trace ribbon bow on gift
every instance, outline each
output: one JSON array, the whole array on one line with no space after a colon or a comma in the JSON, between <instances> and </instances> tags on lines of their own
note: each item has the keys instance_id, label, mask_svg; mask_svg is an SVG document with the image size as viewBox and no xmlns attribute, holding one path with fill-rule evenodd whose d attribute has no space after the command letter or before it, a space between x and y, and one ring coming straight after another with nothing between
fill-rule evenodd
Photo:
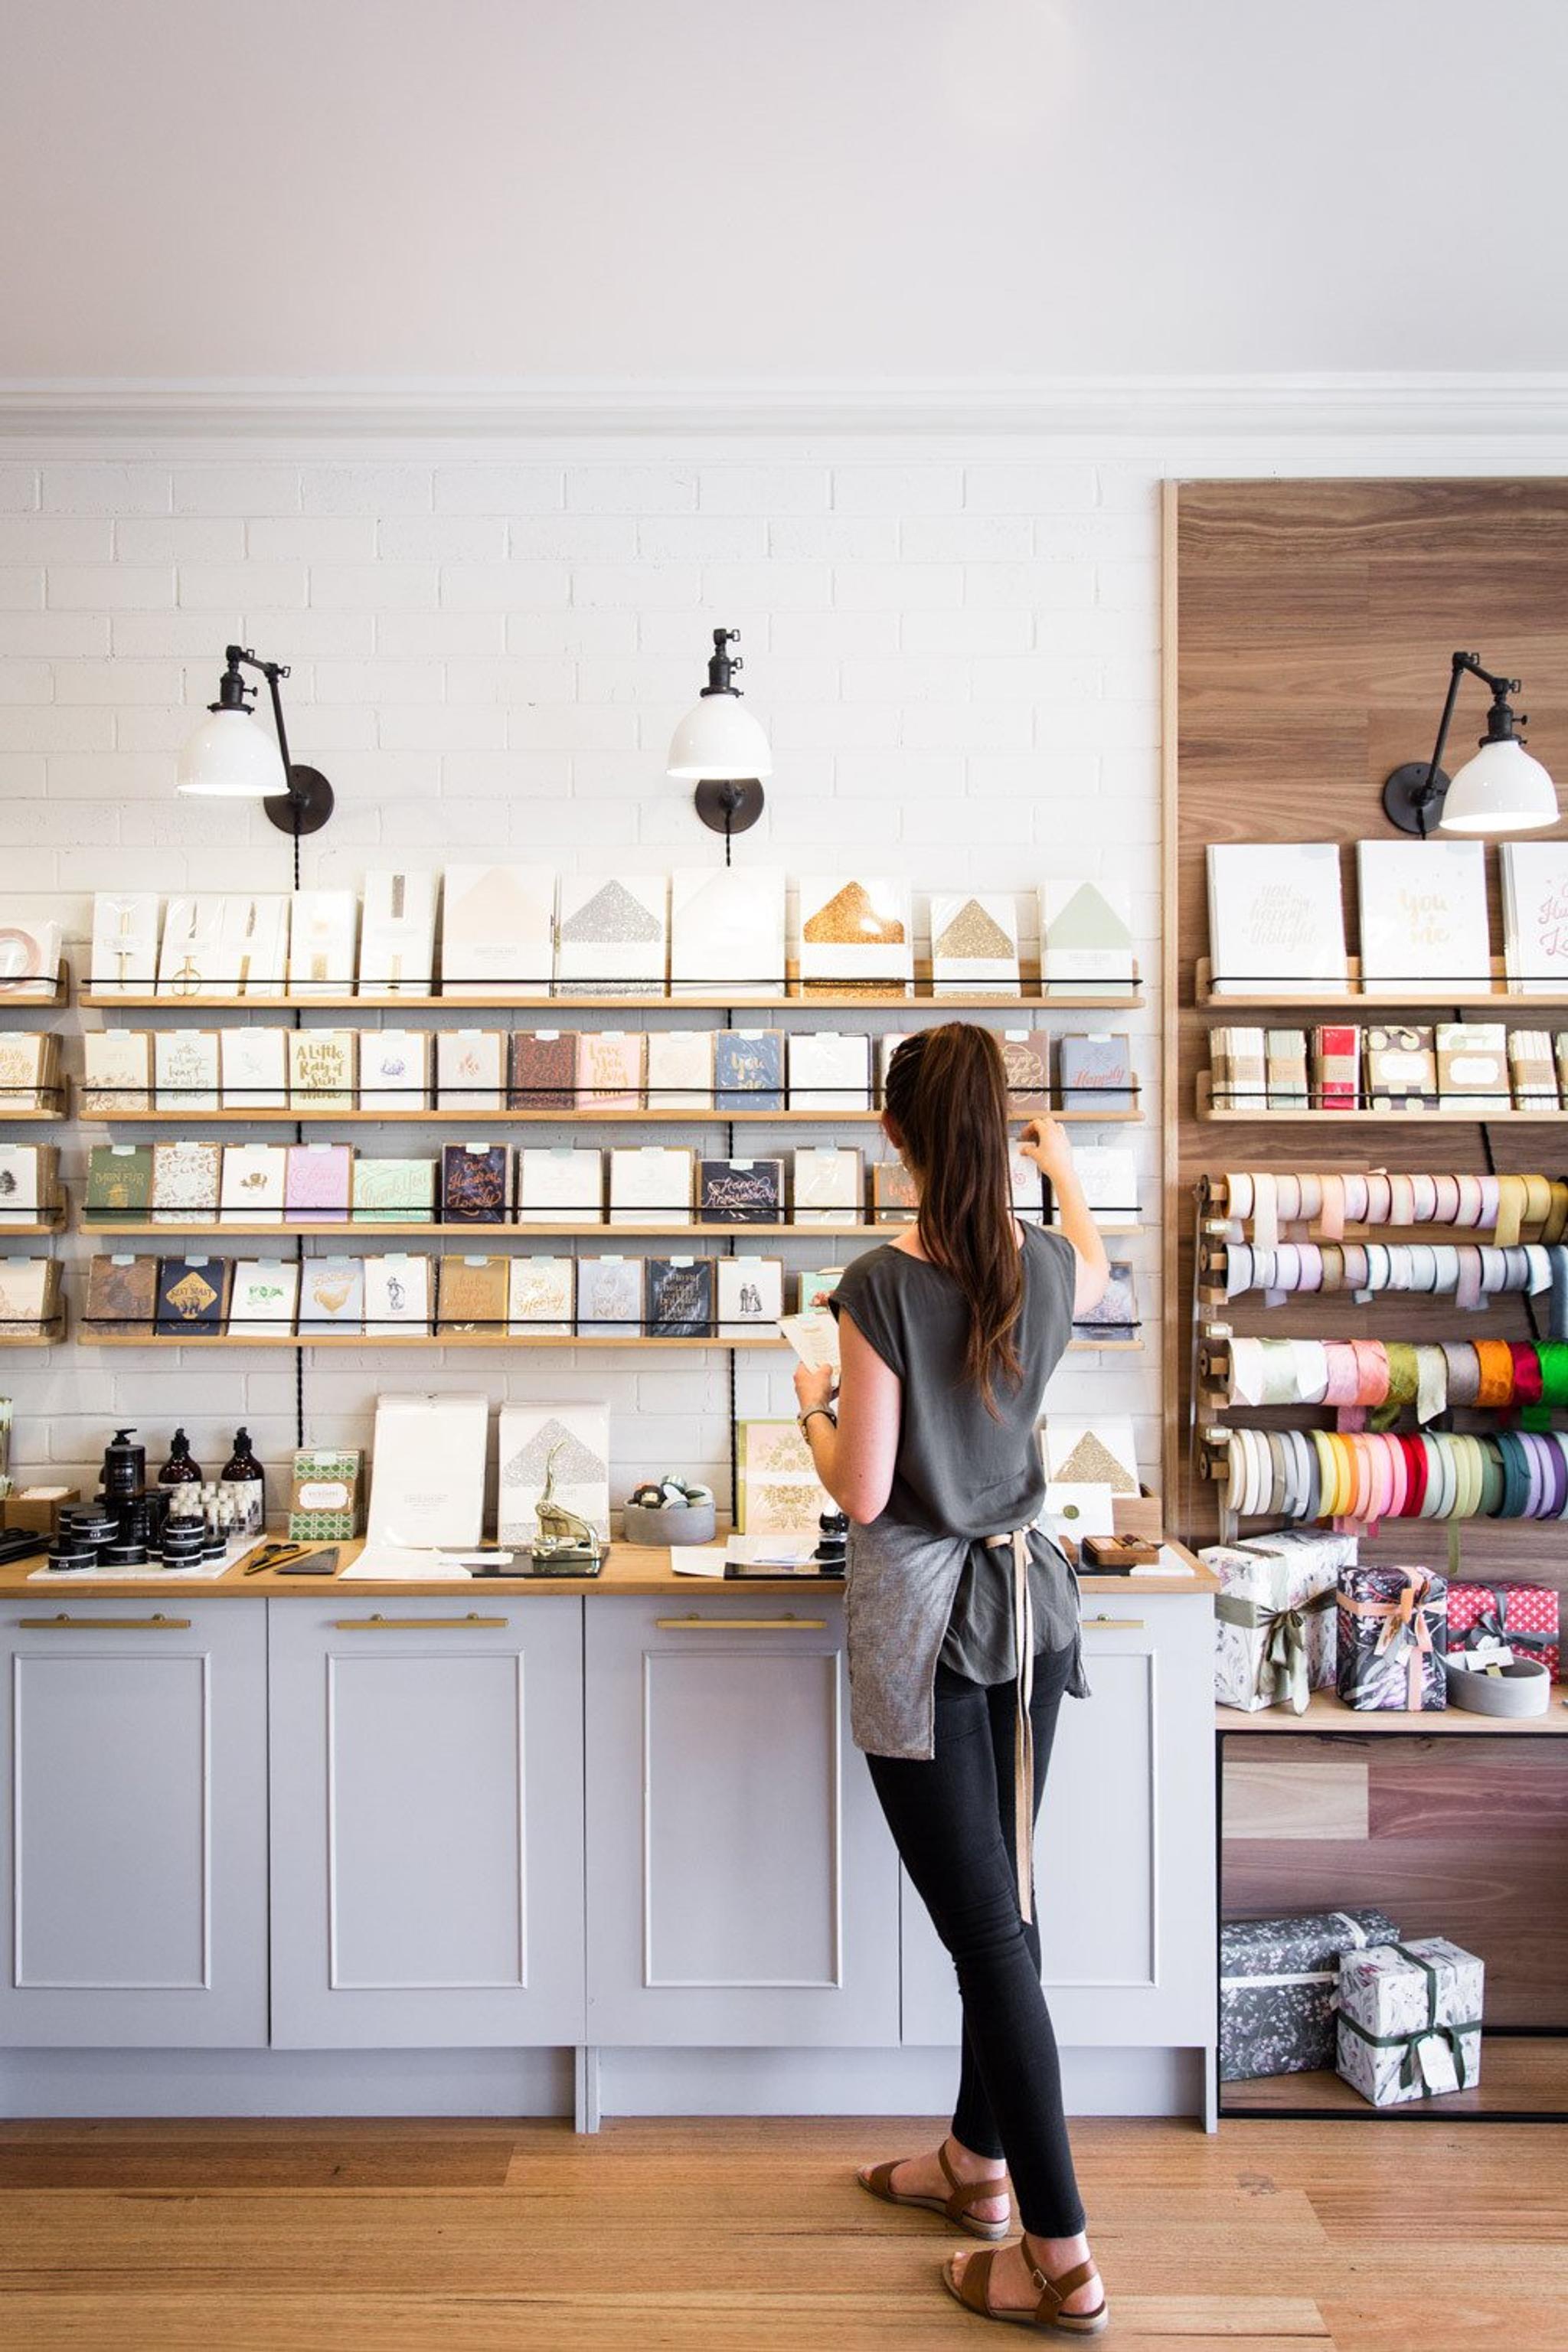
<instances>
[{"instance_id":1,"label":"ribbon bow on gift","mask_svg":"<svg viewBox=\"0 0 1568 2352\"><path fill-rule=\"evenodd\" d=\"M1380 1619L1373 1656L1381 1657L1392 1652L1397 1657L1402 1648L1407 1649L1408 1707L1414 1711L1421 1707L1424 1659L1434 1653L1431 1621L1440 1616L1437 1604L1427 1598L1432 1580L1426 1570L1409 1571L1396 1598L1389 1601L1363 1601L1341 1594L1341 1607L1358 1616Z\"/></svg>"},{"instance_id":2,"label":"ribbon bow on gift","mask_svg":"<svg viewBox=\"0 0 1568 2352\"><path fill-rule=\"evenodd\" d=\"M1551 1646L1549 1636L1509 1629L1506 1624L1508 1602L1507 1592L1500 1586L1488 1587L1490 1596L1489 1607L1484 1603L1473 1625L1450 1646L1468 1651L1480 1648L1489 1643L1496 1643L1513 1651L1527 1651L1540 1654Z\"/></svg>"},{"instance_id":3,"label":"ribbon bow on gift","mask_svg":"<svg viewBox=\"0 0 1568 2352\"><path fill-rule=\"evenodd\" d=\"M1262 1602L1224 1593L1215 1602L1216 1617L1248 1630L1264 1629L1266 1636L1258 1667L1257 1691L1262 1696L1266 1676L1273 1675L1276 1692L1282 1686L1293 1713L1304 1714L1310 1698L1306 1619L1334 1604L1335 1593L1331 1587L1290 1608L1271 1611Z\"/></svg>"},{"instance_id":4,"label":"ribbon bow on gift","mask_svg":"<svg viewBox=\"0 0 1568 2352\"><path fill-rule=\"evenodd\" d=\"M1372 2048L1399 2048L1402 2053L1398 2075L1400 2089L1409 2091L1419 2082L1431 2082L1422 2058L1423 2047L1433 2040L1446 2045L1451 2054L1458 2088L1468 2088L1468 2074L1461 2037L1479 2030L1480 2019L1467 2021L1439 2021L1437 2014L1439 1982L1437 1968L1400 1943L1391 1947L1404 1960L1422 1973L1426 1984L1428 2017L1426 2024L1408 2033L1373 2034L1340 2004L1339 2020Z\"/></svg>"}]
</instances>

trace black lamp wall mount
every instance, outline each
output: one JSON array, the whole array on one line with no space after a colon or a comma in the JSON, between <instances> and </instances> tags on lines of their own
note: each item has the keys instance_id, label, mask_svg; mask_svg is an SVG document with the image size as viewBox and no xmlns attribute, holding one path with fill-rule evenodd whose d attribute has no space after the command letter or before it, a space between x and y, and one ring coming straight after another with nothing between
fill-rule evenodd
<instances>
[{"instance_id":1,"label":"black lamp wall mount","mask_svg":"<svg viewBox=\"0 0 1568 2352\"><path fill-rule=\"evenodd\" d=\"M727 836L749 830L759 821L764 807L764 789L759 778L705 780L697 785L694 797L697 813L704 825ZM729 646L740 642L741 631L717 626L713 631L713 652L709 660L709 683L701 691L701 699L724 693L738 698L742 690L733 681L734 674L744 667L743 656L729 655Z\"/></svg>"},{"instance_id":2,"label":"black lamp wall mount","mask_svg":"<svg viewBox=\"0 0 1568 2352\"><path fill-rule=\"evenodd\" d=\"M1432 759L1427 762L1406 762L1389 773L1383 789L1383 806L1391 823L1403 832L1426 838L1439 815L1451 781L1440 765L1462 678L1467 673L1476 676L1489 688L1493 698L1481 744L1524 740L1516 730L1528 723L1527 714L1515 714L1508 698L1521 691L1521 681L1489 673L1475 653L1456 650L1452 655L1450 678Z\"/></svg>"},{"instance_id":3,"label":"black lamp wall mount","mask_svg":"<svg viewBox=\"0 0 1568 2352\"><path fill-rule=\"evenodd\" d=\"M313 766L291 763L279 688L280 681L290 675L289 666L259 660L251 650L231 644L225 648L226 668L221 679L218 700L208 707L212 711L237 710L249 713L257 689L247 686L241 673L242 667L256 670L268 684L282 766L289 779L289 790L261 802L266 814L275 826L295 837L321 831L332 814L335 796L328 779Z\"/></svg>"}]
</instances>

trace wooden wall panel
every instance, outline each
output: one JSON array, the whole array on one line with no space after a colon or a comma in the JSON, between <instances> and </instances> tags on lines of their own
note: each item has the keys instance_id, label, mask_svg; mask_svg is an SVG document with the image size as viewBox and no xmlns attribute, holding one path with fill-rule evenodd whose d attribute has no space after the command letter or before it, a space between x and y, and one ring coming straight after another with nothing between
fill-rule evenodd
<instances>
[{"instance_id":1,"label":"wooden wall panel","mask_svg":"<svg viewBox=\"0 0 1568 2352\"><path fill-rule=\"evenodd\" d=\"M1217 1532L1213 1491L1194 1477L1192 1329L1194 1189L1200 1175L1233 1168L1397 1167L1484 1171L1489 1141L1497 1168L1568 1172L1562 1136L1549 1127L1415 1118L1406 1129L1337 1118L1334 1127L1199 1123L1194 1099L1213 1021L1303 1025L1310 1012L1213 1013L1194 1006L1194 964L1207 950L1205 849L1216 840L1338 840L1350 945L1356 940L1353 843L1394 836L1380 808L1381 782L1393 765L1428 757L1456 646L1521 679L1531 747L1568 791L1568 480L1196 481L1170 486L1166 500L1165 854L1166 905L1165 1488L1169 1526L1197 1543ZM1531 1337L1528 1308L1512 1299L1473 1319L1445 1301L1392 1300L1361 1310L1342 1297L1264 1309L1255 1297L1233 1302L1226 1316L1237 1330L1318 1337ZM1463 1529L1462 1559L1475 1567L1548 1577L1568 1590L1568 1527L1478 1522ZM1446 1565L1445 1532L1405 1525L1370 1541L1372 1555ZM1482 730L1486 690L1468 680L1455 715L1450 771ZM1568 1028L1568 1013L1515 1005L1511 1019ZM1495 952L1502 948L1495 846L1489 845ZM1434 1004L1420 1019L1457 1017ZM1262 1417L1311 1422L1307 1412Z\"/></svg>"}]
</instances>

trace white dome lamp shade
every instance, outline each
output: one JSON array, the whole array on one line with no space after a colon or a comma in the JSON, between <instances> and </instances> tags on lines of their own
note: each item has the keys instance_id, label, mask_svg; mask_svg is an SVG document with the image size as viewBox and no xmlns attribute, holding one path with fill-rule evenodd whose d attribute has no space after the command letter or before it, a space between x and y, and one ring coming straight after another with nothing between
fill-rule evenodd
<instances>
[{"instance_id":1,"label":"white dome lamp shade","mask_svg":"<svg viewBox=\"0 0 1568 2352\"><path fill-rule=\"evenodd\" d=\"M319 830L329 819L334 803L333 792L325 776L312 767L290 764L279 683L289 675L287 666L260 661L249 649L229 646L216 703L181 752L176 790L187 795L262 801L271 823L295 837ZM258 723L252 709L255 689L246 686L241 667L250 667L267 680L272 697L276 740Z\"/></svg>"},{"instance_id":2,"label":"white dome lamp shade","mask_svg":"<svg viewBox=\"0 0 1568 2352\"><path fill-rule=\"evenodd\" d=\"M1383 796L1385 814L1402 830L1426 837L1434 824L1446 833L1481 836L1537 830L1554 824L1560 816L1556 791L1550 773L1527 750L1516 728L1529 722L1513 711L1508 697L1520 691L1520 681L1487 672L1475 654L1457 651L1452 655L1450 681L1431 761L1408 763L1394 771L1385 781ZM1479 677L1493 694L1487 731L1476 754L1449 779L1440 765L1460 683L1466 673Z\"/></svg>"},{"instance_id":3,"label":"white dome lamp shade","mask_svg":"<svg viewBox=\"0 0 1568 2352\"><path fill-rule=\"evenodd\" d=\"M705 824L728 835L749 829L759 820L765 801L762 780L773 772L771 751L764 730L743 707L733 677L744 665L727 649L740 639L738 631L716 627L707 684L697 705L679 723L670 744L666 771L672 779L696 783L696 810Z\"/></svg>"}]
</instances>

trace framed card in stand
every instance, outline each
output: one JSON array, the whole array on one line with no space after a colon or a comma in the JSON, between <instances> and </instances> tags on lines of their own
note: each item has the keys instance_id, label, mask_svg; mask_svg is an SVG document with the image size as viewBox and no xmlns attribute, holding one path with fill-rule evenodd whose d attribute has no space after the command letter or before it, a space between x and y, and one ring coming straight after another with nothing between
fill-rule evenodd
<instances>
[{"instance_id":1,"label":"framed card in stand","mask_svg":"<svg viewBox=\"0 0 1568 2352\"><path fill-rule=\"evenodd\" d=\"M216 895L171 897L164 911L156 993L176 999L234 994L234 989L222 986L221 971L223 899Z\"/></svg>"},{"instance_id":2,"label":"framed card in stand","mask_svg":"<svg viewBox=\"0 0 1568 2352\"><path fill-rule=\"evenodd\" d=\"M437 889L436 877L428 872L374 869L365 876L358 963L359 994L405 993L428 995L433 992Z\"/></svg>"},{"instance_id":3,"label":"framed card in stand","mask_svg":"<svg viewBox=\"0 0 1568 2352\"><path fill-rule=\"evenodd\" d=\"M399 1110L424 1108L431 1100L431 1039L429 1032L386 1028L357 1032L359 1108L393 1116Z\"/></svg>"},{"instance_id":4,"label":"framed card in stand","mask_svg":"<svg viewBox=\"0 0 1568 2352\"><path fill-rule=\"evenodd\" d=\"M714 1261L705 1256L651 1257L647 1260L646 1325L648 1337L702 1338L712 1336L715 1303Z\"/></svg>"},{"instance_id":5,"label":"framed card in stand","mask_svg":"<svg viewBox=\"0 0 1568 2352\"><path fill-rule=\"evenodd\" d=\"M226 1226L282 1222L286 1211L287 1147L279 1144L243 1144L228 1146L223 1150L219 1205L221 1220Z\"/></svg>"},{"instance_id":6,"label":"framed card in stand","mask_svg":"<svg viewBox=\"0 0 1568 2352\"><path fill-rule=\"evenodd\" d=\"M285 1211L288 1218L311 1223L347 1221L352 1197L353 1148L347 1144L306 1142L286 1146Z\"/></svg>"},{"instance_id":7,"label":"framed card in stand","mask_svg":"<svg viewBox=\"0 0 1568 2352\"><path fill-rule=\"evenodd\" d=\"M647 1146L612 1149L609 1155L609 1221L610 1224L689 1224L692 1221L693 1155L689 1149Z\"/></svg>"},{"instance_id":8,"label":"framed card in stand","mask_svg":"<svg viewBox=\"0 0 1568 2352\"><path fill-rule=\"evenodd\" d=\"M510 1260L503 1256L444 1256L440 1262L437 1295L438 1334L454 1331L502 1337L507 1328Z\"/></svg>"},{"instance_id":9,"label":"framed card in stand","mask_svg":"<svg viewBox=\"0 0 1568 2352\"><path fill-rule=\"evenodd\" d=\"M220 1067L219 1037L216 1031L178 1029L157 1032L154 1039L155 1108L194 1117L219 1109Z\"/></svg>"},{"instance_id":10,"label":"framed card in stand","mask_svg":"<svg viewBox=\"0 0 1568 2352\"><path fill-rule=\"evenodd\" d=\"M108 1028L83 1033L83 1076L79 1109L84 1116L112 1118L130 1111L144 1111L153 1108L152 1092L153 1042L150 1031Z\"/></svg>"},{"instance_id":11,"label":"framed card in stand","mask_svg":"<svg viewBox=\"0 0 1568 2352\"><path fill-rule=\"evenodd\" d=\"M288 1102L288 1040L290 1033L283 1029L237 1024L220 1033L220 1087L224 1108L283 1109Z\"/></svg>"},{"instance_id":12,"label":"framed card in stand","mask_svg":"<svg viewBox=\"0 0 1568 2352\"><path fill-rule=\"evenodd\" d=\"M784 1312L784 1278L782 1263L776 1259L738 1255L722 1256L716 1261L718 1329L721 1339L775 1328Z\"/></svg>"},{"instance_id":13,"label":"framed card in stand","mask_svg":"<svg viewBox=\"0 0 1568 2352\"><path fill-rule=\"evenodd\" d=\"M88 1217L142 1217L151 1211L153 1154L151 1144L104 1144L89 1148L85 1201Z\"/></svg>"},{"instance_id":14,"label":"framed card in stand","mask_svg":"<svg viewBox=\"0 0 1568 2352\"><path fill-rule=\"evenodd\" d=\"M714 1097L714 1044L711 1031L650 1030L647 1036L647 1097L649 1109L690 1109L703 1113L712 1108Z\"/></svg>"},{"instance_id":15,"label":"framed card in stand","mask_svg":"<svg viewBox=\"0 0 1568 2352\"><path fill-rule=\"evenodd\" d=\"M865 1166L863 1154L857 1149L828 1147L796 1149L793 1160L794 1223L803 1226L827 1225L860 1223L865 1217Z\"/></svg>"},{"instance_id":16,"label":"framed card in stand","mask_svg":"<svg viewBox=\"0 0 1568 2352\"><path fill-rule=\"evenodd\" d=\"M514 1032L510 1038L509 1106L514 1109L570 1111L576 1104L578 1037L575 1031L540 1030Z\"/></svg>"},{"instance_id":17,"label":"framed card in stand","mask_svg":"<svg viewBox=\"0 0 1568 2352\"><path fill-rule=\"evenodd\" d=\"M94 1257L89 1262L81 1334L89 1342L103 1336L151 1338L155 1328L159 1262L155 1257L117 1254Z\"/></svg>"},{"instance_id":18,"label":"framed card in stand","mask_svg":"<svg viewBox=\"0 0 1568 2352\"><path fill-rule=\"evenodd\" d=\"M577 1401L501 1406L498 1430L498 1535L502 1546L531 1546L538 1534L537 1507L548 1482L561 1504L588 1522L605 1543L609 1541L609 1407L606 1402Z\"/></svg>"},{"instance_id":19,"label":"framed card in stand","mask_svg":"<svg viewBox=\"0 0 1568 2352\"><path fill-rule=\"evenodd\" d=\"M570 1256L541 1255L520 1253L510 1258L508 1299L508 1328L510 1337L567 1337L573 1334L575 1307L575 1261Z\"/></svg>"},{"instance_id":20,"label":"framed card in stand","mask_svg":"<svg viewBox=\"0 0 1568 2352\"><path fill-rule=\"evenodd\" d=\"M698 1164L698 1223L707 1225L758 1223L773 1225L784 1221L782 1160L701 1159Z\"/></svg>"},{"instance_id":21,"label":"framed card in stand","mask_svg":"<svg viewBox=\"0 0 1568 2352\"><path fill-rule=\"evenodd\" d=\"M289 993L291 998L353 993L358 917L357 902L352 890L310 889L293 895L289 919Z\"/></svg>"},{"instance_id":22,"label":"framed card in stand","mask_svg":"<svg viewBox=\"0 0 1568 2352\"><path fill-rule=\"evenodd\" d=\"M786 886L783 870L747 866L678 869L671 877L670 919L670 994L721 994L733 1003L781 995L786 984Z\"/></svg>"},{"instance_id":23,"label":"framed card in stand","mask_svg":"<svg viewBox=\"0 0 1568 2352\"><path fill-rule=\"evenodd\" d=\"M584 1031L577 1037L577 1108L587 1110L636 1109L642 1108L646 1039L641 1032Z\"/></svg>"},{"instance_id":24,"label":"framed card in stand","mask_svg":"<svg viewBox=\"0 0 1568 2352\"><path fill-rule=\"evenodd\" d=\"M161 898L157 892L99 892L94 895L90 951L90 986L99 997L153 993L157 978Z\"/></svg>"},{"instance_id":25,"label":"framed card in stand","mask_svg":"<svg viewBox=\"0 0 1568 2352\"><path fill-rule=\"evenodd\" d=\"M580 1337L630 1339L639 1336L643 1328L643 1286L644 1261L639 1257L605 1255L579 1256L577 1281L577 1332Z\"/></svg>"},{"instance_id":26,"label":"framed card in stand","mask_svg":"<svg viewBox=\"0 0 1568 2352\"><path fill-rule=\"evenodd\" d=\"M262 1259L236 1262L229 1303L228 1331L230 1337L268 1337L292 1332L299 1304L300 1268L295 1260Z\"/></svg>"},{"instance_id":27,"label":"framed card in stand","mask_svg":"<svg viewBox=\"0 0 1568 2352\"><path fill-rule=\"evenodd\" d=\"M158 1336L194 1339L219 1337L223 1328L233 1262L226 1257L171 1257L159 1260L155 1329Z\"/></svg>"},{"instance_id":28,"label":"framed card in stand","mask_svg":"<svg viewBox=\"0 0 1568 2352\"><path fill-rule=\"evenodd\" d=\"M219 968L225 992L247 998L278 998L284 994L287 969L289 900L279 893L257 897L226 896L222 902L219 935Z\"/></svg>"},{"instance_id":29,"label":"framed card in stand","mask_svg":"<svg viewBox=\"0 0 1568 2352\"><path fill-rule=\"evenodd\" d=\"M377 1397L372 1451L372 1472L366 1534L367 1549L446 1546L469 1549L479 1541L482 1530L489 1405L486 1394L382 1395Z\"/></svg>"},{"instance_id":30,"label":"framed card in stand","mask_svg":"<svg viewBox=\"0 0 1568 2352\"><path fill-rule=\"evenodd\" d=\"M1106 1485L1113 1494L1134 1497L1141 1492L1133 1421L1127 1415L1106 1415L1089 1420L1050 1412L1041 1425L1042 1454L1047 1478L1054 1482Z\"/></svg>"},{"instance_id":31,"label":"framed card in stand","mask_svg":"<svg viewBox=\"0 0 1568 2352\"><path fill-rule=\"evenodd\" d=\"M846 1268L840 1266L802 1271L797 1279L796 1312L808 1313L824 1309L841 1280Z\"/></svg>"},{"instance_id":32,"label":"framed card in stand","mask_svg":"<svg viewBox=\"0 0 1568 2352\"><path fill-rule=\"evenodd\" d=\"M788 1099L791 1110L833 1113L868 1108L870 1103L870 1041L864 1034L830 1032L793 1032L787 1048Z\"/></svg>"},{"instance_id":33,"label":"framed card in stand","mask_svg":"<svg viewBox=\"0 0 1568 2352\"><path fill-rule=\"evenodd\" d=\"M1086 879L1049 879L1040 887L1041 975L1043 990L1079 995L1122 995L1133 986L1135 976L1130 893L1121 884Z\"/></svg>"},{"instance_id":34,"label":"framed card in stand","mask_svg":"<svg viewBox=\"0 0 1568 2352\"><path fill-rule=\"evenodd\" d=\"M300 1029L289 1031L290 1108L352 1109L354 1105L355 1074L355 1033L348 1029Z\"/></svg>"},{"instance_id":35,"label":"framed card in stand","mask_svg":"<svg viewBox=\"0 0 1568 2352\"><path fill-rule=\"evenodd\" d=\"M899 879L882 877L806 876L799 878L799 976L803 990L873 996L908 995L913 977L912 931L908 885Z\"/></svg>"},{"instance_id":36,"label":"framed card in stand","mask_svg":"<svg viewBox=\"0 0 1568 2352\"><path fill-rule=\"evenodd\" d=\"M717 1033L714 1039L714 1108L721 1113L742 1111L779 1111L784 1107L784 1040L782 1031L730 1029Z\"/></svg>"},{"instance_id":37,"label":"framed card in stand","mask_svg":"<svg viewBox=\"0 0 1568 2352\"><path fill-rule=\"evenodd\" d=\"M210 1217L220 1205L222 1145L203 1139L172 1139L156 1142L152 1149L150 1207L153 1223L178 1223L183 1215L193 1213Z\"/></svg>"},{"instance_id":38,"label":"framed card in stand","mask_svg":"<svg viewBox=\"0 0 1568 2352\"><path fill-rule=\"evenodd\" d=\"M290 1542L343 1541L353 1538L358 1529L358 1499L363 1482L363 1455L358 1449L297 1449L293 1455L289 1507L286 1532Z\"/></svg>"},{"instance_id":39,"label":"framed card in stand","mask_svg":"<svg viewBox=\"0 0 1568 2352\"><path fill-rule=\"evenodd\" d=\"M442 1157L443 1220L449 1224L500 1224L507 1222L511 1154L510 1146L480 1139L444 1146Z\"/></svg>"},{"instance_id":40,"label":"framed card in stand","mask_svg":"<svg viewBox=\"0 0 1568 2352\"><path fill-rule=\"evenodd\" d=\"M0 1141L0 1235L7 1223L35 1222L43 1214L58 1175L58 1154L53 1149Z\"/></svg>"},{"instance_id":41,"label":"framed card in stand","mask_svg":"<svg viewBox=\"0 0 1568 2352\"><path fill-rule=\"evenodd\" d=\"M501 999L521 992L548 994L552 987L556 877L553 869L524 864L460 864L445 868L442 900L441 986L444 993Z\"/></svg>"},{"instance_id":42,"label":"framed card in stand","mask_svg":"<svg viewBox=\"0 0 1568 2352\"><path fill-rule=\"evenodd\" d=\"M1008 1097L1008 1118L1014 1122L1047 1114L1051 1109L1049 1033L1037 1030L1006 1030L998 1039L1003 1057Z\"/></svg>"},{"instance_id":43,"label":"framed card in stand","mask_svg":"<svg viewBox=\"0 0 1568 2352\"><path fill-rule=\"evenodd\" d=\"M932 893L930 905L932 994L936 996L981 992L1005 1000L1020 994L1017 909L1013 894Z\"/></svg>"},{"instance_id":44,"label":"framed card in stand","mask_svg":"<svg viewBox=\"0 0 1568 2352\"><path fill-rule=\"evenodd\" d=\"M668 959L667 877L663 875L573 875L560 877L556 932L555 993L560 994L662 993L666 989Z\"/></svg>"},{"instance_id":45,"label":"framed card in stand","mask_svg":"<svg viewBox=\"0 0 1568 2352\"><path fill-rule=\"evenodd\" d=\"M498 1030L459 1029L440 1031L436 1040L437 1104L440 1108L465 1112L499 1110L506 1107L508 1036Z\"/></svg>"},{"instance_id":46,"label":"framed card in stand","mask_svg":"<svg viewBox=\"0 0 1568 2352\"><path fill-rule=\"evenodd\" d=\"M572 1147L524 1147L519 1153L517 1222L521 1224L596 1223L605 1221L603 1153L597 1149Z\"/></svg>"},{"instance_id":47,"label":"framed card in stand","mask_svg":"<svg viewBox=\"0 0 1568 2352\"><path fill-rule=\"evenodd\" d=\"M355 1158L352 1178L352 1204L354 1222L369 1224L424 1222L435 1224L437 1164L432 1157L397 1158L368 1158L362 1155Z\"/></svg>"},{"instance_id":48,"label":"framed card in stand","mask_svg":"<svg viewBox=\"0 0 1568 2352\"><path fill-rule=\"evenodd\" d=\"M432 1328L431 1258L422 1254L397 1253L367 1256L364 1260L364 1331L366 1339L428 1334Z\"/></svg>"}]
</instances>

